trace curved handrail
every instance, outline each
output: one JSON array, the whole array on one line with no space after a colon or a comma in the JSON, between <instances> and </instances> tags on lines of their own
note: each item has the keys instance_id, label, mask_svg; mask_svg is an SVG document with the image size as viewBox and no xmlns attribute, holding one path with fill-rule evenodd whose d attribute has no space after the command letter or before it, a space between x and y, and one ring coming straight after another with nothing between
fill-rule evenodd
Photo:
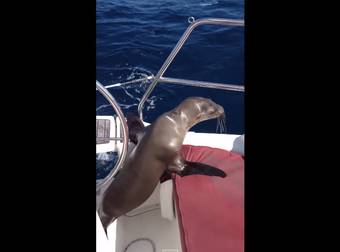
<instances>
[{"instance_id":1,"label":"curved handrail","mask_svg":"<svg viewBox=\"0 0 340 252\"><path fill-rule=\"evenodd\" d=\"M143 114L142 114L145 102L157 84L180 50L181 49L193 30L197 27L204 24L210 24L230 26L244 26L244 20L224 19L219 19L217 18L213 19L209 18L207 19L200 19L196 20L192 19L192 21L178 42L160 69L147 90L143 96L138 106L138 112L141 120L143 121Z\"/></svg>"},{"instance_id":2,"label":"curved handrail","mask_svg":"<svg viewBox=\"0 0 340 252\"><path fill-rule=\"evenodd\" d=\"M107 176L102 180L98 182L97 183L97 191L99 190L110 181L111 181L121 167L127 155L128 147L128 128L124 115L115 99L105 87L97 81L96 82L96 87L99 92L106 98L114 109L120 119L123 130L123 137L122 135L123 146L121 154L118 159L118 160L115 165L115 166Z\"/></svg>"}]
</instances>

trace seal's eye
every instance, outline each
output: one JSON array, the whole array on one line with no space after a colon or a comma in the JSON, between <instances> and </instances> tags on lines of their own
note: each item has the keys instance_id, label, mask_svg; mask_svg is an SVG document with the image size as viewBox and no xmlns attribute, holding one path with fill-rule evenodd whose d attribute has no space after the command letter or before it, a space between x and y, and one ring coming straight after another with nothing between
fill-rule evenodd
<instances>
[{"instance_id":1,"label":"seal's eye","mask_svg":"<svg viewBox=\"0 0 340 252\"><path fill-rule=\"evenodd\" d=\"M214 108L210 110L210 114L215 114L217 112L216 108Z\"/></svg>"},{"instance_id":2,"label":"seal's eye","mask_svg":"<svg viewBox=\"0 0 340 252\"><path fill-rule=\"evenodd\" d=\"M201 107L201 110L204 111L208 111L209 108L210 107L205 104L204 103Z\"/></svg>"},{"instance_id":3,"label":"seal's eye","mask_svg":"<svg viewBox=\"0 0 340 252\"><path fill-rule=\"evenodd\" d=\"M209 114L214 114L216 111L215 107L211 106L206 106L206 113Z\"/></svg>"}]
</instances>

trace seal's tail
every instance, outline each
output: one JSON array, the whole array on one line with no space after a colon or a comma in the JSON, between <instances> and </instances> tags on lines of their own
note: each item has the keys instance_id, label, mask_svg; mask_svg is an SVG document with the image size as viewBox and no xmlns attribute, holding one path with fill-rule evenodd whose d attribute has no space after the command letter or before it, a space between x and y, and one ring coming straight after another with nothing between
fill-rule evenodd
<instances>
[{"instance_id":1,"label":"seal's tail","mask_svg":"<svg viewBox=\"0 0 340 252\"><path fill-rule=\"evenodd\" d=\"M228 175L225 172L220 169L216 168L206 164L196 162L192 162L186 161L186 166L184 170L179 173L180 176L196 175L216 176L224 178Z\"/></svg>"},{"instance_id":2,"label":"seal's tail","mask_svg":"<svg viewBox=\"0 0 340 252\"><path fill-rule=\"evenodd\" d=\"M133 114L129 113L126 117L127 121L127 125L130 127L136 127L140 129L143 129L144 127L144 125L140 118L139 119L138 115Z\"/></svg>"},{"instance_id":3,"label":"seal's tail","mask_svg":"<svg viewBox=\"0 0 340 252\"><path fill-rule=\"evenodd\" d=\"M103 224L103 228L107 239L109 239L107 231L109 225L114 222L114 221L118 218L114 217L109 224L104 223L106 224L102 223Z\"/></svg>"}]
</instances>

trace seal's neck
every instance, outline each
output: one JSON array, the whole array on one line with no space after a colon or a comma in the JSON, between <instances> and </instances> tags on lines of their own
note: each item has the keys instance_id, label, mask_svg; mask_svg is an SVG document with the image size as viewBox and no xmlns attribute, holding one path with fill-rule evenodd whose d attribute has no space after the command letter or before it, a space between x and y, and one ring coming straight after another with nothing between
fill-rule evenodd
<instances>
[{"instance_id":1,"label":"seal's neck","mask_svg":"<svg viewBox=\"0 0 340 252\"><path fill-rule=\"evenodd\" d=\"M186 130L188 130L200 121L201 116L199 108L193 107L189 107L191 108L184 108L177 111L179 119Z\"/></svg>"}]
</instances>

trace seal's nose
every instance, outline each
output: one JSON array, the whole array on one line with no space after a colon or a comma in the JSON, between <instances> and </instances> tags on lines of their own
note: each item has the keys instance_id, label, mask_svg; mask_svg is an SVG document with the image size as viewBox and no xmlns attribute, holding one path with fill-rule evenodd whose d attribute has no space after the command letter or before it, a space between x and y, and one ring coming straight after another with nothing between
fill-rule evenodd
<instances>
[{"instance_id":1,"label":"seal's nose","mask_svg":"<svg viewBox=\"0 0 340 252\"><path fill-rule=\"evenodd\" d=\"M224 115L224 108L222 106L218 105L217 108L219 114Z\"/></svg>"}]
</instances>

